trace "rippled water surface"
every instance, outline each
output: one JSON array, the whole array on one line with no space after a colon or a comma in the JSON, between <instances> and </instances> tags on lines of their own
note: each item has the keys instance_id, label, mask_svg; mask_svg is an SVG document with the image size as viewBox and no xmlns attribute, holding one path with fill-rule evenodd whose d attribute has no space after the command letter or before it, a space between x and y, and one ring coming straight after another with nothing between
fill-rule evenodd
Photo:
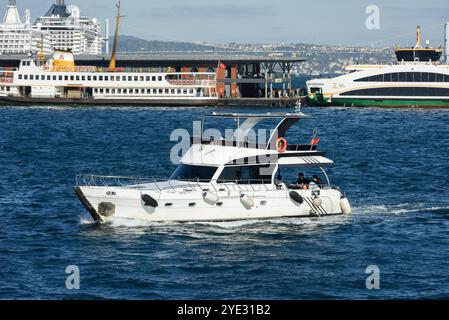
<instances>
[{"instance_id":1,"label":"rippled water surface","mask_svg":"<svg viewBox=\"0 0 449 320\"><path fill-rule=\"evenodd\" d=\"M329 108L304 110L316 118L297 126L289 134L290 139L303 136L316 126L320 128L321 146L335 163L330 172L333 183L339 185L347 192L355 211L352 216L315 219L286 219L221 223L151 224L135 221L116 221L106 226L95 226L74 195L75 174L82 173L134 176L168 176L174 168L168 159L171 147L170 134L176 128L191 128L192 122L213 109L95 108L0 108L0 299L67 299L90 298L151 299L282 299L449 298L449 140L449 112L437 110L398 110ZM381 290L370 291L365 288L365 268L375 264L381 269ZM66 290L67 265L77 265L81 272L81 289L77 291ZM249 112L255 109L231 110Z\"/></svg>"}]
</instances>

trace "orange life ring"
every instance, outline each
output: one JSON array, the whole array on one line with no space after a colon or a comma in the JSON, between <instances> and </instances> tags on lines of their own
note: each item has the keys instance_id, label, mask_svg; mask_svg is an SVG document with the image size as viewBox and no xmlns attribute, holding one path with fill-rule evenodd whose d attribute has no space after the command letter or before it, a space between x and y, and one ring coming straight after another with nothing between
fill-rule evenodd
<instances>
[{"instance_id":1,"label":"orange life ring","mask_svg":"<svg viewBox=\"0 0 449 320\"><path fill-rule=\"evenodd\" d=\"M280 153L284 153L287 149L288 144L285 138L281 137L282 138L278 138L276 143L277 147L277 151Z\"/></svg>"}]
</instances>

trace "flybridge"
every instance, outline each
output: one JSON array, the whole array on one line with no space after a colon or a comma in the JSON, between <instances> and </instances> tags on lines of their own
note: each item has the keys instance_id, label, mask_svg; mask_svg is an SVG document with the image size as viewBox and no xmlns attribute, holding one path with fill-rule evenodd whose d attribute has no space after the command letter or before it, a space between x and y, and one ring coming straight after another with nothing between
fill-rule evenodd
<instances>
[{"instance_id":1,"label":"flybridge","mask_svg":"<svg viewBox=\"0 0 449 320\"><path fill-rule=\"evenodd\" d=\"M311 117L302 113L273 113L255 114L233 113L212 113L204 116L201 124L201 128L194 128L194 137L191 141L193 145L204 145L218 147L227 147L236 148L235 153L239 149L257 149L256 154L247 154L245 158L249 158L258 155L278 154L281 156L324 156L325 152L317 152L317 146L320 141L315 130L310 138L306 143L300 144L292 144L287 141L286 133L288 129L302 119L310 119ZM225 130L224 138L219 129L209 129L205 130L205 123L207 118L232 119L236 121L236 128ZM265 121L266 120L276 119L275 126L270 129L261 129L259 124ZM201 131L201 135L197 134Z\"/></svg>"}]
</instances>

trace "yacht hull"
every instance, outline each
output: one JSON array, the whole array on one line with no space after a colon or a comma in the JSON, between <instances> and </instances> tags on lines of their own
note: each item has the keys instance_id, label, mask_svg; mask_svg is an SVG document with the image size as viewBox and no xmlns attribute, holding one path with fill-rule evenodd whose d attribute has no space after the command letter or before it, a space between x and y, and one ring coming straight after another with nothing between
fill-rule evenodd
<instances>
[{"instance_id":1,"label":"yacht hull","mask_svg":"<svg viewBox=\"0 0 449 320\"><path fill-rule=\"evenodd\" d=\"M89 212L95 221L103 223L113 220L114 218L140 220L156 222L195 222L228 221L277 218L286 217L315 217L337 215L343 214L340 204L342 195L340 191L330 188L313 192L309 190L299 190L293 191L302 196L303 202L299 203L292 199L290 194L291 190L287 189L277 190L243 191L237 188L224 188L220 191L214 192L213 201L209 201L201 190L181 189L166 190L160 191L121 187L114 188L108 187L77 187L75 191L79 199ZM151 198L156 202L150 205L141 199ZM317 201L313 201L318 197L320 199L316 207Z\"/></svg>"}]
</instances>

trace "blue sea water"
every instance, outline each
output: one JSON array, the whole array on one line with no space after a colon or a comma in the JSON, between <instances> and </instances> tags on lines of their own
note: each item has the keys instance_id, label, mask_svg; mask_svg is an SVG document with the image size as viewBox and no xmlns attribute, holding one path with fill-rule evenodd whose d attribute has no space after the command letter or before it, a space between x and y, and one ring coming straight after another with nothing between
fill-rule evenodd
<instances>
[{"instance_id":1,"label":"blue sea water","mask_svg":"<svg viewBox=\"0 0 449 320\"><path fill-rule=\"evenodd\" d=\"M191 128L192 121L215 109L151 108L0 108L0 299L396 299L449 298L449 135L449 112L439 110L401 110L330 108L309 108L304 111L316 117L294 128L290 137L301 137L309 128L320 127L321 147L335 163L330 172L333 182L345 190L354 208L352 216L314 219L277 219L266 221L215 223L161 224L121 221L104 226L94 224L73 193L76 173L137 176L168 176L174 168L169 159L171 130L178 128ZM366 269L370 264L380 267L380 290L368 290L365 285ZM80 290L67 290L65 283L69 264L80 268ZM257 109L231 110L248 112Z\"/></svg>"}]
</instances>

